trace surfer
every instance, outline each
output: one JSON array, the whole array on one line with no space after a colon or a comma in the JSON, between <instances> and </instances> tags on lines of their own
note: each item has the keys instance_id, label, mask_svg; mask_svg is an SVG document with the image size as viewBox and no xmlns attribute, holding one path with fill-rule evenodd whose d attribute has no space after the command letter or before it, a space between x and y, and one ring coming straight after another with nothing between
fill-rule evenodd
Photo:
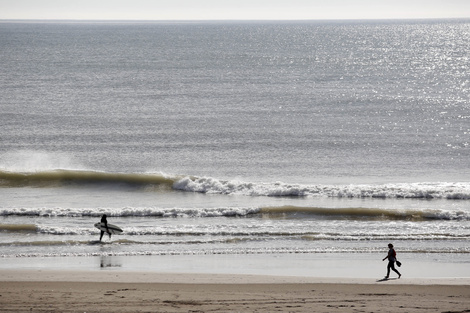
<instances>
[{"instance_id":1,"label":"surfer","mask_svg":"<svg viewBox=\"0 0 470 313\"><path fill-rule=\"evenodd\" d=\"M389 249L388 254L383 260L384 262L388 257L387 273L388 274L384 277L387 279L389 278L390 270L391 269L399 275L398 279L399 278L401 277L401 274L396 270L394 265L396 261L396 253L393 247L393 244L389 243L388 246Z\"/></svg>"},{"instance_id":2,"label":"surfer","mask_svg":"<svg viewBox=\"0 0 470 313\"><path fill-rule=\"evenodd\" d=\"M111 238L111 233L108 228L107 219L106 213L105 215L104 213L101 219L101 223L104 223L105 228L106 226L106 232L108 233L110 240ZM100 242L101 241L105 231L101 230L100 238Z\"/></svg>"}]
</instances>

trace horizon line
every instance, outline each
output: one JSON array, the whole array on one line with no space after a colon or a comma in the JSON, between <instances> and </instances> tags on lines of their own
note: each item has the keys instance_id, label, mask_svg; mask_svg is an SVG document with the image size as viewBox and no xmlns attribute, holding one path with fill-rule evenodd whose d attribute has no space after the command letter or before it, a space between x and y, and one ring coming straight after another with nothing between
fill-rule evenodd
<instances>
[{"instance_id":1,"label":"horizon line","mask_svg":"<svg viewBox=\"0 0 470 313\"><path fill-rule=\"evenodd\" d=\"M401 21L432 20L470 20L470 16L468 17L418 17L414 18L406 17L380 18L323 18L301 19L234 19L161 19L60 19L38 18L31 19L11 18L0 18L0 22L11 22L15 21L18 22L22 21L37 22L107 22L298 22L321 21Z\"/></svg>"}]
</instances>

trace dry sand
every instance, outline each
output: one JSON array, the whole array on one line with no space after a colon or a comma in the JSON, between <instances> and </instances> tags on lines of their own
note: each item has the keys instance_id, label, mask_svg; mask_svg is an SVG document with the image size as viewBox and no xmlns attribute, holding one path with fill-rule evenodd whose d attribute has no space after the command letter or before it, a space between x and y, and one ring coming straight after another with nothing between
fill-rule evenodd
<instances>
[{"instance_id":1,"label":"dry sand","mask_svg":"<svg viewBox=\"0 0 470 313\"><path fill-rule=\"evenodd\" d=\"M108 271L53 271L31 270L0 270L0 312L470 312L470 279L394 279L386 281L380 281L369 279L347 279L311 278L241 275L185 274Z\"/></svg>"}]
</instances>

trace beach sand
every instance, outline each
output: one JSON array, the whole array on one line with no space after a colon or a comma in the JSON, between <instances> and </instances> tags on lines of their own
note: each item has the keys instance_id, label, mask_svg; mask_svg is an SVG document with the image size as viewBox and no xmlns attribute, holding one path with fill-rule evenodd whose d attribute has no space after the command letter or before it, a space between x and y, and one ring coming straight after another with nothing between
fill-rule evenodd
<instances>
[{"instance_id":1,"label":"beach sand","mask_svg":"<svg viewBox=\"0 0 470 313\"><path fill-rule=\"evenodd\" d=\"M0 312L470 312L470 279L447 278L429 279L394 279L386 280L363 279L265 276L257 275L161 273L148 272L36 270L9 269L0 271Z\"/></svg>"}]
</instances>

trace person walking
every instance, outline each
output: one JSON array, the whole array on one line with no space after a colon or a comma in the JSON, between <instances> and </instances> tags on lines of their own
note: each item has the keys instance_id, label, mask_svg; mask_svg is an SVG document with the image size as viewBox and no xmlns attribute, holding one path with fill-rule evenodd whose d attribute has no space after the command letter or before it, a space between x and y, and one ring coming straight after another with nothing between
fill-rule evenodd
<instances>
[{"instance_id":1,"label":"person walking","mask_svg":"<svg viewBox=\"0 0 470 313\"><path fill-rule=\"evenodd\" d=\"M387 273L388 274L384 277L387 279L389 278L390 273L390 269L391 269L399 275L398 279L399 278L401 277L400 271L396 270L394 265L396 261L396 253L394 249L393 244L389 243L388 246L389 249L388 254L383 260L384 262L388 257Z\"/></svg>"}]
</instances>

